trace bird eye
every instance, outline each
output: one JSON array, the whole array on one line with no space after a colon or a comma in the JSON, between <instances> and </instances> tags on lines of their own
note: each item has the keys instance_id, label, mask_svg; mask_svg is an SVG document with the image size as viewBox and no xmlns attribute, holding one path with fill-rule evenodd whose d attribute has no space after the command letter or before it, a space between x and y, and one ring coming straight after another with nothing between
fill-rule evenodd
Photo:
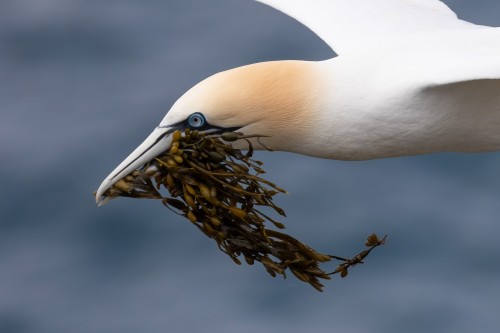
<instances>
[{"instance_id":1,"label":"bird eye","mask_svg":"<svg viewBox=\"0 0 500 333\"><path fill-rule=\"evenodd\" d=\"M190 127L195 128L199 128L203 126L206 122L204 116L200 113L195 113L191 115L190 115L188 119L188 123Z\"/></svg>"}]
</instances>

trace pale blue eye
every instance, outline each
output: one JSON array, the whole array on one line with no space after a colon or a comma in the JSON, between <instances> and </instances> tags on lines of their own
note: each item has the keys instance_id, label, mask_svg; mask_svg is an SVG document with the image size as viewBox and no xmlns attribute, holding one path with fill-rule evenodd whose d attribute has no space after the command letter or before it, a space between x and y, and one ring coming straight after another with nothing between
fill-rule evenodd
<instances>
[{"instance_id":1,"label":"pale blue eye","mask_svg":"<svg viewBox=\"0 0 500 333\"><path fill-rule=\"evenodd\" d=\"M199 128L203 126L206 122L204 116L200 113L195 113L191 115L190 115L188 119L188 123L190 127L195 128Z\"/></svg>"}]
</instances>

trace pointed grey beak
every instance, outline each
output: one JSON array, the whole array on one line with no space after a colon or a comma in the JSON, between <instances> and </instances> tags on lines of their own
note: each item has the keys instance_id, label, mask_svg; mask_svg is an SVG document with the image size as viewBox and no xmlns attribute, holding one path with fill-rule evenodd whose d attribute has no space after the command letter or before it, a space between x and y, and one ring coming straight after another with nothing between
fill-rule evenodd
<instances>
[{"instance_id":1,"label":"pointed grey beak","mask_svg":"<svg viewBox=\"0 0 500 333\"><path fill-rule=\"evenodd\" d=\"M171 144L172 138L171 134L176 130L169 127L157 127L145 140L142 144L135 149L120 165L107 176L98 189L96 193L96 201L99 206L103 205L106 201L106 198L103 194L119 180L126 176L131 172L153 159L162 153L168 150Z\"/></svg>"}]
</instances>

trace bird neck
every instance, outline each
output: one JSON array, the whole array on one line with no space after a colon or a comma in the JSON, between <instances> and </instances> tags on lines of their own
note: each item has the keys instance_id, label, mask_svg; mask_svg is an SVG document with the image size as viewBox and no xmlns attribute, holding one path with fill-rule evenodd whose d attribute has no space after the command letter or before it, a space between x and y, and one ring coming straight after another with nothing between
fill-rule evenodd
<instances>
[{"instance_id":1,"label":"bird neck","mask_svg":"<svg viewBox=\"0 0 500 333\"><path fill-rule=\"evenodd\" d=\"M415 89L384 75L366 75L369 68L354 69L348 64L343 63L343 59L339 57L330 60L311 63L314 91L309 91L307 107L301 110L301 123L295 125L295 138L287 137L284 150L317 157L344 160L363 160L428 153L439 149L432 140L440 133L433 133L432 129L440 128L428 105L411 104L420 99L412 98L418 93Z\"/></svg>"},{"instance_id":2,"label":"bird neck","mask_svg":"<svg viewBox=\"0 0 500 333\"><path fill-rule=\"evenodd\" d=\"M385 69L370 62L356 66L339 57L326 61L317 63L325 85L318 89L317 101L308 112L313 120L305 132L301 134L300 144L293 147L292 151L318 157L345 160L363 160L451 151L458 152L483 152L500 150L500 115L498 107L500 103L500 80L479 80L430 88L424 84L408 79L404 72Z\"/></svg>"}]
</instances>

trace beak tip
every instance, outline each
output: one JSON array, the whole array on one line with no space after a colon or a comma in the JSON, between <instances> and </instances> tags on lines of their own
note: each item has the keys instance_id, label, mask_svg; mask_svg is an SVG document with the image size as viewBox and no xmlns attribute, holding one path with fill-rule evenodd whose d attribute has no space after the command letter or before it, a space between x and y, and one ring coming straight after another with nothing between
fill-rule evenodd
<instances>
[{"instance_id":1,"label":"beak tip","mask_svg":"<svg viewBox=\"0 0 500 333\"><path fill-rule=\"evenodd\" d=\"M98 207L100 207L107 203L110 199L109 197L104 196L97 199L96 197L96 202Z\"/></svg>"},{"instance_id":2,"label":"beak tip","mask_svg":"<svg viewBox=\"0 0 500 333\"><path fill-rule=\"evenodd\" d=\"M104 205L108 200L109 202L109 198L106 196L104 194L109 187L110 187L110 183L109 179L106 179L100 186L96 192L95 195L96 204L99 206L100 206Z\"/></svg>"}]
</instances>

